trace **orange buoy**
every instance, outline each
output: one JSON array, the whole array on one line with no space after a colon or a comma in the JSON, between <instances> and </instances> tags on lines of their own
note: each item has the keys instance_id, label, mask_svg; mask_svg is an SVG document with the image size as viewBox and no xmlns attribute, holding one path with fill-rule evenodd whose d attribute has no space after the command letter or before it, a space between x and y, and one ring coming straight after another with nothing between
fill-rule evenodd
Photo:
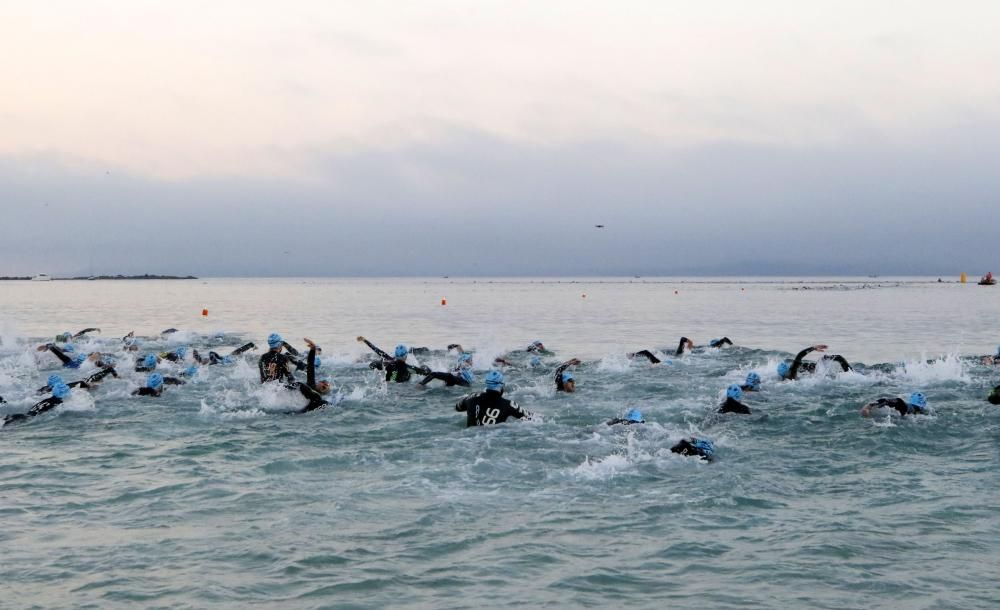
<instances>
[{"instance_id":1,"label":"orange buoy","mask_svg":"<svg viewBox=\"0 0 1000 610\"><path fill-rule=\"evenodd\" d=\"M447 303L446 298L442 298L441 300L441 304L442 306L446 306Z\"/></svg>"},{"instance_id":2,"label":"orange buoy","mask_svg":"<svg viewBox=\"0 0 1000 610\"><path fill-rule=\"evenodd\" d=\"M209 312L207 308L203 308L202 312L202 316L205 317L207 317Z\"/></svg>"}]
</instances>

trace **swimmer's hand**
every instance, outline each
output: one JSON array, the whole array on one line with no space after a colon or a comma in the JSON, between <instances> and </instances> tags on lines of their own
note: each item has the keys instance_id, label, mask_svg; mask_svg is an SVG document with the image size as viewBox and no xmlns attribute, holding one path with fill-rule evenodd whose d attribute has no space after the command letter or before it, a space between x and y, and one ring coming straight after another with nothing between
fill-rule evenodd
<instances>
[{"instance_id":1,"label":"swimmer's hand","mask_svg":"<svg viewBox=\"0 0 1000 610\"><path fill-rule=\"evenodd\" d=\"M308 338L304 338L304 342L306 343L308 347L312 348L316 348L316 344L311 340Z\"/></svg>"},{"instance_id":2,"label":"swimmer's hand","mask_svg":"<svg viewBox=\"0 0 1000 610\"><path fill-rule=\"evenodd\" d=\"M365 337L363 336L358 336L357 339L358 342L361 342L365 341Z\"/></svg>"},{"instance_id":3,"label":"swimmer's hand","mask_svg":"<svg viewBox=\"0 0 1000 610\"><path fill-rule=\"evenodd\" d=\"M813 345L813 349L820 352L825 351L828 347L827 345L823 344Z\"/></svg>"}]
</instances>

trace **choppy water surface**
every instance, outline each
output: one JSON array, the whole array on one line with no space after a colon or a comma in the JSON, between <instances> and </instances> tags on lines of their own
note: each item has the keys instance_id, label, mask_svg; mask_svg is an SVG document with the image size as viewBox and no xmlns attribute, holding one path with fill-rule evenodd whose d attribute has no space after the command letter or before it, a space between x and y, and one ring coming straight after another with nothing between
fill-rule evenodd
<instances>
[{"instance_id":1,"label":"choppy water surface","mask_svg":"<svg viewBox=\"0 0 1000 610\"><path fill-rule=\"evenodd\" d=\"M1000 496L998 489L1000 410L984 400L1000 373L971 357L997 350L1000 289L903 279L780 282L448 280L212 280L192 282L0 282L0 392L9 402L0 413L24 412L49 373L60 372L53 357L31 349L58 332L99 325L104 331L82 349L115 349L129 329L149 337L142 353L184 345L222 351L276 330L298 346L306 335L323 345L324 370L335 378L342 403L305 415L279 414L304 402L295 392L259 387L254 353L230 367L206 367L188 385L168 388L160 400L129 397L143 379L120 353L121 380L108 380L93 392L75 391L66 405L21 425L0 429L0 607L313 608L435 607L976 608L1000 606ZM538 419L470 430L452 406L465 390L384 384L366 365L368 353L353 338L360 333L390 350L397 342L440 348L455 341L476 352L477 390L492 358L541 338L555 353L532 371L524 355L513 355L506 391ZM778 383L774 365L807 345L821 342L858 365L858 371ZM861 419L857 409L874 397L906 395L915 389L928 394L931 416ZM727 334L736 347L701 351L659 366L625 359L624 352L647 348L670 353L683 333L699 343ZM724 387L754 369L764 376L764 391L747 397L753 416L713 416ZM711 438L719 449L714 464L674 455L668 447L688 434ZM582 357L576 395L556 395L550 374L559 361ZM628 407L641 407L648 424L628 430L602 424ZM416 360L445 371L455 358L441 351ZM165 340L154 337L167 326L182 330Z\"/></svg>"}]
</instances>

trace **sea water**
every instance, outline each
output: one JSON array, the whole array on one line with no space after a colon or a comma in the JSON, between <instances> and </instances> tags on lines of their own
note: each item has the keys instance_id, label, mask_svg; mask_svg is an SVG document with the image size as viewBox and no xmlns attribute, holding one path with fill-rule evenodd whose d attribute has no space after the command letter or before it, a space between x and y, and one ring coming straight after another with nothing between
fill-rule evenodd
<instances>
[{"instance_id":1,"label":"sea water","mask_svg":"<svg viewBox=\"0 0 1000 610\"><path fill-rule=\"evenodd\" d=\"M455 608L576 607L833 608L983 608L1000 606L999 408L984 401L1000 373L974 356L994 353L1000 340L1000 288L963 285L934 278L624 279L438 279L217 279L182 281L1 282L0 296L0 413L23 412L45 395L34 394L52 371L71 381L93 370L62 370L53 356L33 349L61 332L96 326L103 330L76 348L118 352L120 379L108 379L92 392L74 390L64 406L0 431L0 608ZM337 405L302 415L283 414L305 404L298 392L259 385L255 351L230 366L205 367L184 386L168 387L160 399L129 396L144 380L119 340L131 330L144 339L138 355L186 346L222 353L276 331L300 349L306 336L323 346L321 374L333 378ZM533 420L468 430L453 405L470 389L383 383L358 335L390 351L398 343L435 349L410 361L449 371L456 357L443 349L454 342L475 353L476 391L496 356L508 358L506 394L534 414ZM825 370L791 383L777 380L776 363L817 342L848 358L855 372ZM929 416L860 418L858 408L879 397L906 396L924 391L932 407ZM763 391L745 396L752 416L715 415L726 387L754 370L764 378ZM669 446L689 435L713 440L718 450L713 463L670 453ZM555 393L552 371L571 357L579 357L576 394ZM736 346L672 356L682 334L700 344L728 335ZM533 369L521 349L538 338L553 352ZM635 406L648 423L626 428L604 424ZM625 355L650 348L666 362L657 366ZM163 362L160 372L176 375L183 367Z\"/></svg>"}]
</instances>

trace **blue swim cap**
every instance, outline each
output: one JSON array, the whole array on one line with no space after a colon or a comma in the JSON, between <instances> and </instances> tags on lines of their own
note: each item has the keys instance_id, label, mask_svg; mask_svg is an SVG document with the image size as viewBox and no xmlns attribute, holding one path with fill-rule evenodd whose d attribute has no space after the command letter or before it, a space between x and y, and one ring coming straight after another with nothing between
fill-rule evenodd
<instances>
[{"instance_id":1,"label":"blue swim cap","mask_svg":"<svg viewBox=\"0 0 1000 610\"><path fill-rule=\"evenodd\" d=\"M283 339L280 334L275 333L271 333L267 339L268 346L272 349L277 348L283 344Z\"/></svg>"},{"instance_id":2,"label":"blue swim cap","mask_svg":"<svg viewBox=\"0 0 1000 610\"><path fill-rule=\"evenodd\" d=\"M197 365L190 365L181 375L188 376L194 376L199 370Z\"/></svg>"},{"instance_id":3,"label":"blue swim cap","mask_svg":"<svg viewBox=\"0 0 1000 610\"><path fill-rule=\"evenodd\" d=\"M731 384L727 389L726 393L727 397L739 401L742 397L743 393L741 387L736 384Z\"/></svg>"},{"instance_id":4,"label":"blue swim cap","mask_svg":"<svg viewBox=\"0 0 1000 610\"><path fill-rule=\"evenodd\" d=\"M158 373L151 373L147 378L147 386L151 389L157 389L163 385L164 381L162 376Z\"/></svg>"},{"instance_id":5,"label":"blue swim cap","mask_svg":"<svg viewBox=\"0 0 1000 610\"><path fill-rule=\"evenodd\" d=\"M716 347L721 343L721 339L714 339L710 340L709 345L711 347Z\"/></svg>"},{"instance_id":6,"label":"blue swim cap","mask_svg":"<svg viewBox=\"0 0 1000 610\"><path fill-rule=\"evenodd\" d=\"M62 399L66 397L70 392L70 387L61 381L52 387L52 394L57 398Z\"/></svg>"},{"instance_id":7,"label":"blue swim cap","mask_svg":"<svg viewBox=\"0 0 1000 610\"><path fill-rule=\"evenodd\" d=\"M534 356L529 360L529 365L532 367L536 367L541 366L542 362L540 357L538 356Z\"/></svg>"},{"instance_id":8,"label":"blue swim cap","mask_svg":"<svg viewBox=\"0 0 1000 610\"><path fill-rule=\"evenodd\" d=\"M711 441L699 439L692 439L691 444L693 446L703 453L706 457L710 457L714 455L715 449L714 445Z\"/></svg>"},{"instance_id":9,"label":"blue swim cap","mask_svg":"<svg viewBox=\"0 0 1000 610\"><path fill-rule=\"evenodd\" d=\"M50 374L47 380L47 386L53 387L64 382L61 376L54 374Z\"/></svg>"},{"instance_id":10,"label":"blue swim cap","mask_svg":"<svg viewBox=\"0 0 1000 610\"><path fill-rule=\"evenodd\" d=\"M227 365L234 364L235 360L232 355L227 355L222 358L222 364Z\"/></svg>"},{"instance_id":11,"label":"blue swim cap","mask_svg":"<svg viewBox=\"0 0 1000 610\"><path fill-rule=\"evenodd\" d=\"M188 349L186 346L182 346L175 349L174 353L177 357L182 359L186 356Z\"/></svg>"},{"instance_id":12,"label":"blue swim cap","mask_svg":"<svg viewBox=\"0 0 1000 610\"><path fill-rule=\"evenodd\" d=\"M117 358L110 354L102 353L100 357L100 361L106 365L113 365L117 363Z\"/></svg>"},{"instance_id":13,"label":"blue swim cap","mask_svg":"<svg viewBox=\"0 0 1000 610\"><path fill-rule=\"evenodd\" d=\"M72 368L77 368L83 364L87 360L87 356L84 354L77 354L68 365Z\"/></svg>"},{"instance_id":14,"label":"blue swim cap","mask_svg":"<svg viewBox=\"0 0 1000 610\"><path fill-rule=\"evenodd\" d=\"M155 368L157 364L157 357L153 354L147 354L143 359L142 363L145 368Z\"/></svg>"},{"instance_id":15,"label":"blue swim cap","mask_svg":"<svg viewBox=\"0 0 1000 610\"><path fill-rule=\"evenodd\" d=\"M635 408L631 409L625 414L624 419L637 423L643 423L643 418L640 410Z\"/></svg>"},{"instance_id":16,"label":"blue swim cap","mask_svg":"<svg viewBox=\"0 0 1000 610\"><path fill-rule=\"evenodd\" d=\"M463 368L458 371L458 376L459 376L468 383L472 383L474 379L474 374L471 368Z\"/></svg>"},{"instance_id":17,"label":"blue swim cap","mask_svg":"<svg viewBox=\"0 0 1000 610\"><path fill-rule=\"evenodd\" d=\"M472 360L472 354L467 352L464 352L459 355L458 360L459 363L467 362L471 362Z\"/></svg>"},{"instance_id":18,"label":"blue swim cap","mask_svg":"<svg viewBox=\"0 0 1000 610\"><path fill-rule=\"evenodd\" d=\"M75 352L75 347L72 343L67 343L61 348L63 352L68 352L70 353Z\"/></svg>"},{"instance_id":19,"label":"blue swim cap","mask_svg":"<svg viewBox=\"0 0 1000 610\"><path fill-rule=\"evenodd\" d=\"M777 371L778 375L782 378L786 378L790 372L791 367L787 361L783 361L777 365Z\"/></svg>"},{"instance_id":20,"label":"blue swim cap","mask_svg":"<svg viewBox=\"0 0 1000 610\"><path fill-rule=\"evenodd\" d=\"M314 367L318 369L319 368L321 367L322 361L320 357L315 355L314 360Z\"/></svg>"},{"instance_id":21,"label":"blue swim cap","mask_svg":"<svg viewBox=\"0 0 1000 610\"><path fill-rule=\"evenodd\" d=\"M755 371L751 371L746 378L746 385L747 385L754 389L757 389L761 383L761 378L759 374Z\"/></svg>"},{"instance_id":22,"label":"blue swim cap","mask_svg":"<svg viewBox=\"0 0 1000 610\"><path fill-rule=\"evenodd\" d=\"M486 389L498 391L502 389L504 385L504 376L502 372L494 369L488 372L485 378Z\"/></svg>"},{"instance_id":23,"label":"blue swim cap","mask_svg":"<svg viewBox=\"0 0 1000 610\"><path fill-rule=\"evenodd\" d=\"M915 392L911 394L909 400L909 404L921 411L926 410L927 406L927 400L924 394L920 392Z\"/></svg>"},{"instance_id":24,"label":"blue swim cap","mask_svg":"<svg viewBox=\"0 0 1000 610\"><path fill-rule=\"evenodd\" d=\"M571 381L575 381L575 379L572 373L568 371L562 373L561 378L563 384L567 383Z\"/></svg>"},{"instance_id":25,"label":"blue swim cap","mask_svg":"<svg viewBox=\"0 0 1000 610\"><path fill-rule=\"evenodd\" d=\"M407 346L403 344L400 344L395 347L394 353L396 358L406 358L407 354L408 354L409 350Z\"/></svg>"}]
</instances>

